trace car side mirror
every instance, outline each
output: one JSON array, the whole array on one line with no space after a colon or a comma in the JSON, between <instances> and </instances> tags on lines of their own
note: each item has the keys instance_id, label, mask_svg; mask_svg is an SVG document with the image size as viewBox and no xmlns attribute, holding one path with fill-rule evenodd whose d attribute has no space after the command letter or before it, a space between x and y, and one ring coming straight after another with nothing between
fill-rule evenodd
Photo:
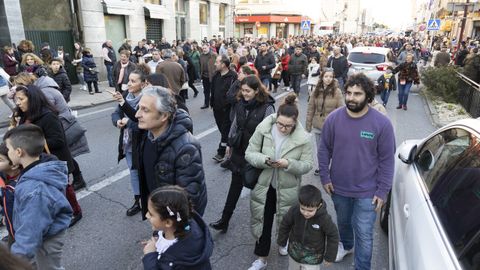
<instances>
[{"instance_id":1,"label":"car side mirror","mask_svg":"<svg viewBox=\"0 0 480 270\"><path fill-rule=\"evenodd\" d=\"M411 164L413 163L415 154L416 154L417 147L416 145L412 147L409 152L399 152L398 157L401 161L407 164Z\"/></svg>"},{"instance_id":2,"label":"car side mirror","mask_svg":"<svg viewBox=\"0 0 480 270\"><path fill-rule=\"evenodd\" d=\"M417 163L421 170L426 171L432 169L435 162L433 153L429 150L425 150L427 151L422 152L418 158L418 159Z\"/></svg>"}]
</instances>

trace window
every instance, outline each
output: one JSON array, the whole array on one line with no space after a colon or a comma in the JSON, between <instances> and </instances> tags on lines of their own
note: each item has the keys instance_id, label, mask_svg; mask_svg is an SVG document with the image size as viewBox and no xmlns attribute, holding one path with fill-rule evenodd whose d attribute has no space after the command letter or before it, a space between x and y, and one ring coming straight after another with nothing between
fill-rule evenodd
<instances>
[{"instance_id":1,"label":"window","mask_svg":"<svg viewBox=\"0 0 480 270\"><path fill-rule=\"evenodd\" d=\"M144 3L151 4L161 5L161 3L162 5L161 0L144 0Z\"/></svg>"},{"instance_id":2,"label":"window","mask_svg":"<svg viewBox=\"0 0 480 270\"><path fill-rule=\"evenodd\" d=\"M353 52L351 52L348 56L348 60L351 62L356 63L371 64L375 64L384 63L385 61L385 56L381 54L373 53Z\"/></svg>"},{"instance_id":3,"label":"window","mask_svg":"<svg viewBox=\"0 0 480 270\"><path fill-rule=\"evenodd\" d=\"M225 4L220 4L219 7L219 25L224 26L225 24L226 9L227 5Z\"/></svg>"},{"instance_id":4,"label":"window","mask_svg":"<svg viewBox=\"0 0 480 270\"><path fill-rule=\"evenodd\" d=\"M185 0L175 0L175 8L176 12L185 13Z\"/></svg>"},{"instance_id":5,"label":"window","mask_svg":"<svg viewBox=\"0 0 480 270\"><path fill-rule=\"evenodd\" d=\"M480 222L478 215L480 211L480 138L463 129L456 128L447 130L431 138L422 148L415 160L416 164L429 191L430 199L456 253L465 269L475 269L475 258L479 256L478 249L473 248L479 246Z\"/></svg>"},{"instance_id":6,"label":"window","mask_svg":"<svg viewBox=\"0 0 480 270\"><path fill-rule=\"evenodd\" d=\"M208 10L208 4L205 2L200 2L199 5L199 12L200 18L199 20L200 24L208 24L208 15L209 17Z\"/></svg>"}]
</instances>

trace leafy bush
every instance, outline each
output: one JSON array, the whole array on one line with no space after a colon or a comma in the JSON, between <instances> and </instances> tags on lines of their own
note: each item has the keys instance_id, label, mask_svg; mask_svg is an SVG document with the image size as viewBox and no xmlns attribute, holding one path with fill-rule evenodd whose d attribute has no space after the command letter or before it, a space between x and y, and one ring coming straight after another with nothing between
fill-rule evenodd
<instances>
[{"instance_id":1,"label":"leafy bush","mask_svg":"<svg viewBox=\"0 0 480 270\"><path fill-rule=\"evenodd\" d=\"M421 80L423 84L426 88L428 92L435 96L442 98L445 102L456 103L458 100L458 92L460 79L456 76L456 71L459 71L457 67L448 66L446 67L433 67L425 69L421 74Z\"/></svg>"}]
</instances>

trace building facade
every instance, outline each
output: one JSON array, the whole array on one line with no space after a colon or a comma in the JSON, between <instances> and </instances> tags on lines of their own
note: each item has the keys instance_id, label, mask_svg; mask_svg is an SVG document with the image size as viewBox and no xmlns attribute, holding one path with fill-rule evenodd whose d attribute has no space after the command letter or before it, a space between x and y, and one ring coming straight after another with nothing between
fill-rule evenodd
<instances>
[{"instance_id":1,"label":"building facade","mask_svg":"<svg viewBox=\"0 0 480 270\"><path fill-rule=\"evenodd\" d=\"M170 44L175 40L185 40L189 38L199 41L205 37L210 38L214 36L232 37L234 32L233 12L234 8L234 0L69 0L5 0L0 2L0 46L16 44L23 39L32 40L37 48L44 42L49 42L52 49L62 48L67 55L72 55L74 51L73 42L78 41L91 49L98 64L102 65L101 52L103 43L107 40L112 40L115 49L119 48L126 38L133 41L134 47L137 41L144 39L153 40L157 43L164 37Z\"/></svg>"},{"instance_id":2,"label":"building facade","mask_svg":"<svg viewBox=\"0 0 480 270\"><path fill-rule=\"evenodd\" d=\"M291 8L291 7L286 0L238 0L235 9L235 37L243 37L247 36L254 37L284 37L300 35L307 35L312 33L315 22L306 16L302 16L302 12ZM310 21L310 30L302 30L301 25L301 21Z\"/></svg>"}]
</instances>

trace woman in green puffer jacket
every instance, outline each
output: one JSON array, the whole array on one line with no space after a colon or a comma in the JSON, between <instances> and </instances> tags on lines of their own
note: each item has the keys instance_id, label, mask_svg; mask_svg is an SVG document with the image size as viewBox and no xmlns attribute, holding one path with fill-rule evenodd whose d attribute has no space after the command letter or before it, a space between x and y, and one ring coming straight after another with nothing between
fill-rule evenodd
<instances>
[{"instance_id":1,"label":"woman in green puffer jacket","mask_svg":"<svg viewBox=\"0 0 480 270\"><path fill-rule=\"evenodd\" d=\"M253 262L249 270L265 269L267 264L266 260L270 250L271 237L274 215L277 214L277 227L289 208L297 202L297 196L301 181L301 176L309 172L313 168L312 145L310 137L298 120L299 111L296 102L297 95L291 93L286 97L284 102L279 108L277 114L273 114L266 118L259 124L250 140L245 156L246 161L255 167L263 169L256 185L251 194L250 206L251 210L251 225L252 233L256 241L254 254L260 257Z\"/></svg>"}]
</instances>

